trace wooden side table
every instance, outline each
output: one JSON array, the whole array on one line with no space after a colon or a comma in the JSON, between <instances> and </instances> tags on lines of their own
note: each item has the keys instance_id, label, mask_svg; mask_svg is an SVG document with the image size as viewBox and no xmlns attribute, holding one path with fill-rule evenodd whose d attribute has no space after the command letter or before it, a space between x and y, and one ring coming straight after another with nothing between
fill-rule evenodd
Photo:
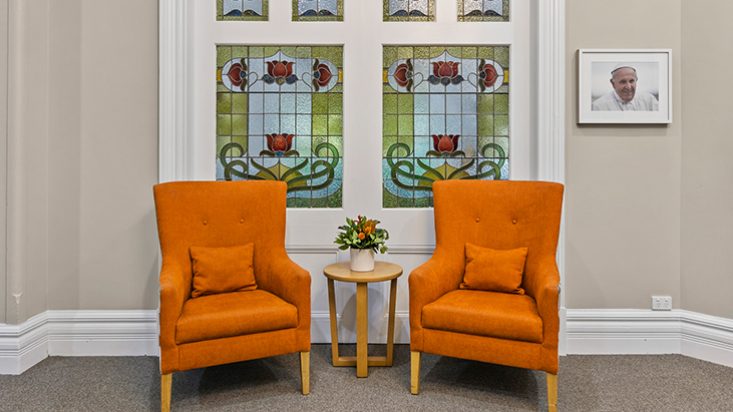
<instances>
[{"instance_id":1,"label":"wooden side table","mask_svg":"<svg viewBox=\"0 0 733 412\"><path fill-rule=\"evenodd\" d=\"M375 269L370 272L354 272L349 269L349 261L330 265L324 268L324 274L328 280L329 305L332 348L332 360L333 366L356 366L357 377L368 377L368 366L392 366L393 361L394 328L397 279L403 272L402 267L396 264L384 262L375 262ZM391 280L390 291L387 345L387 356L367 356L368 334L368 283ZM336 307L334 285L335 280L339 281L356 283L356 293L357 357L339 357L338 338L338 331L336 317Z\"/></svg>"}]
</instances>

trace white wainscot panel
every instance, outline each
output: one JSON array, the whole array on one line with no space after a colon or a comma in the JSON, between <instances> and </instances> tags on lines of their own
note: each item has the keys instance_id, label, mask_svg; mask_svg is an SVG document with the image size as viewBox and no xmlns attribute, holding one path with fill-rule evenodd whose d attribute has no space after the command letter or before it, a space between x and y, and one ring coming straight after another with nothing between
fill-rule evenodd
<instances>
[{"instance_id":1,"label":"white wainscot panel","mask_svg":"<svg viewBox=\"0 0 733 412\"><path fill-rule=\"evenodd\" d=\"M335 247L331 253L326 250L315 250L309 251L299 247L297 251L288 248L290 258L311 273L311 312L312 316L311 327L311 339L312 343L325 343L330 342L330 329L328 313L329 313L327 280L323 274L324 267L337 261L337 252Z\"/></svg>"},{"instance_id":2,"label":"white wainscot panel","mask_svg":"<svg viewBox=\"0 0 733 412\"><path fill-rule=\"evenodd\" d=\"M311 343L331 343L331 333L328 309L328 283L322 269L331 263L349 261L348 252L330 252L324 247L307 250L301 247L294 247L289 250L290 258L311 273ZM395 252L384 255L378 255L376 259L399 264L405 272L397 281L397 297L395 327L395 343L410 343L410 322L409 318L410 298L407 280L411 271L430 258L433 249L425 247L416 248L398 247ZM377 282L369 285L369 343L385 343L387 339L387 328L389 305L389 282ZM336 297L336 308L339 330L339 342L344 343L356 343L356 284L336 281L335 285Z\"/></svg>"},{"instance_id":3,"label":"white wainscot panel","mask_svg":"<svg viewBox=\"0 0 733 412\"><path fill-rule=\"evenodd\" d=\"M400 247L391 252L382 259L403 266L403 274L398 280L395 327L395 343L409 343L409 288L408 279L411 271L429 259L432 254L432 247L426 247L414 248L406 247L407 248ZM386 326L381 329L379 334L370 335L370 342L386 342ZM389 286L389 282L383 282L384 293L388 300ZM385 305L383 315L384 320L383 325L387 324L388 306Z\"/></svg>"},{"instance_id":4,"label":"white wainscot panel","mask_svg":"<svg viewBox=\"0 0 733 412\"><path fill-rule=\"evenodd\" d=\"M328 252L327 248L314 248L310 250L296 247L289 250L290 258L311 273L311 307L312 315L311 338L312 343L331 343L327 280L323 274L323 268L330 264L341 261L348 261L348 252ZM377 256L377 260L392 262L401 265L404 271L398 282L396 309L395 343L409 343L409 301L408 278L410 271L431 257L432 249L427 247L413 248L397 247L393 253ZM370 284L368 297L369 311L369 343L386 343L388 319L390 281ZM339 342L344 343L356 343L356 284L335 281L336 303L339 331Z\"/></svg>"}]
</instances>

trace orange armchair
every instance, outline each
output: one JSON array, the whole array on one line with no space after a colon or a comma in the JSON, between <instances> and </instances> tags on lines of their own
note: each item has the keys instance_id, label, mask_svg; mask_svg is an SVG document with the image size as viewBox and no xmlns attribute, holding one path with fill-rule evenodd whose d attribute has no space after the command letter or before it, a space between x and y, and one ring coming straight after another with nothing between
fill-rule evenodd
<instances>
[{"instance_id":1,"label":"orange armchair","mask_svg":"<svg viewBox=\"0 0 733 412\"><path fill-rule=\"evenodd\" d=\"M440 181L433 184L436 239L436 248L431 259L413 271L409 277L411 352L411 393L419 393L420 356L422 352L511 366L546 371L549 410L556 410L558 358L558 295L559 275L555 259L562 205L563 186L555 183L507 181ZM522 283L526 295L459 289L465 269L465 243L497 249L529 248Z\"/></svg>"},{"instance_id":2,"label":"orange armchair","mask_svg":"<svg viewBox=\"0 0 733 412\"><path fill-rule=\"evenodd\" d=\"M173 372L291 353L300 352L302 394L309 393L310 309L310 274L290 260L284 247L286 212L286 184L282 182L256 182L175 182L156 185L154 189L158 229L163 261L160 277L161 410L169 410ZM192 299L192 265L189 251L191 246L221 247L242 245L254 242L254 272L257 284L257 290L208 295Z\"/></svg>"}]
</instances>

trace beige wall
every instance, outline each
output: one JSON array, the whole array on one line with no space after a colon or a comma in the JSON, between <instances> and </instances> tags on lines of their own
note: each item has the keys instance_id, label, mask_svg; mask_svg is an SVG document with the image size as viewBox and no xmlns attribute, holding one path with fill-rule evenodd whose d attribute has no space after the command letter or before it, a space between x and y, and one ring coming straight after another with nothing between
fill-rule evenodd
<instances>
[{"instance_id":1,"label":"beige wall","mask_svg":"<svg viewBox=\"0 0 733 412\"><path fill-rule=\"evenodd\" d=\"M7 150L7 106L8 44L8 0L0 0L0 323L5 323L6 301L7 292L6 279L6 208Z\"/></svg>"},{"instance_id":2,"label":"beige wall","mask_svg":"<svg viewBox=\"0 0 733 412\"><path fill-rule=\"evenodd\" d=\"M49 19L48 0L28 1L11 0L9 30L11 41L9 46L8 135L8 156L7 167L8 209L7 282L8 288L6 318L8 322L19 322L46 309L48 257L48 167L49 111L48 90L50 86L48 57Z\"/></svg>"},{"instance_id":3,"label":"beige wall","mask_svg":"<svg viewBox=\"0 0 733 412\"><path fill-rule=\"evenodd\" d=\"M566 303L569 308L648 308L650 294L673 295L676 307L733 318L732 239L733 227L732 163L726 161L733 145L725 120L732 108L725 85L732 54L725 17L733 14L733 4L707 0L702 8L699 3L663 0L632 1L567 0L567 218ZM10 200L11 229L10 240L22 240L7 251L22 275L8 274L7 284L24 290L19 306L5 289L7 322L20 322L46 309L151 309L157 307L157 250L151 188L157 177L157 1L67 0L63 2L11 0L26 7L22 37L16 47L24 58L15 66L26 68L11 78L25 81L13 84L10 153L8 164L11 193L21 196ZM670 126L578 126L576 122L577 71L576 51L580 48L653 48L672 48L674 55L674 120ZM695 76L683 84L683 74Z\"/></svg>"},{"instance_id":4,"label":"beige wall","mask_svg":"<svg viewBox=\"0 0 733 412\"><path fill-rule=\"evenodd\" d=\"M77 287L79 291L78 307L82 309L157 309L158 274L157 260L158 248L151 187L157 182L158 158L158 34L158 1L144 0L83 0L82 5L81 62L81 112L80 235L79 275Z\"/></svg>"},{"instance_id":5,"label":"beige wall","mask_svg":"<svg viewBox=\"0 0 733 412\"><path fill-rule=\"evenodd\" d=\"M49 214L48 243L53 246L49 249L48 307L59 309L75 308L79 299L79 271L81 204L80 176L83 166L80 155L81 141L81 88L82 82L81 53L81 0L67 0L62 2L54 1L50 3L51 26L50 47L50 60L54 79L60 79L53 82L49 91L50 113L50 127L49 150L52 154L48 159L51 172L48 176L49 186Z\"/></svg>"},{"instance_id":6,"label":"beige wall","mask_svg":"<svg viewBox=\"0 0 733 412\"><path fill-rule=\"evenodd\" d=\"M690 2L658 0L609 2L598 0L568 0L567 9L568 94L567 131L567 308L649 308L651 294L667 294L673 297L675 307L718 316L733 317L733 255L730 251L733 244L733 163L728 160L733 147L728 119L733 108L728 85L729 68L733 63L733 50L727 17L733 13L733 3L716 0ZM674 55L674 118L671 126L577 126L577 58L575 54L578 48L672 48Z\"/></svg>"},{"instance_id":7,"label":"beige wall","mask_svg":"<svg viewBox=\"0 0 733 412\"><path fill-rule=\"evenodd\" d=\"M672 295L675 308L680 306L680 176L682 131L681 100L681 0L610 1L602 0L568 0L566 5L567 97L566 174L567 178L566 277L566 307L571 308L650 308L650 295L655 294ZM581 48L668 48L673 50L673 123L668 126L578 126L577 121L577 50Z\"/></svg>"},{"instance_id":8,"label":"beige wall","mask_svg":"<svg viewBox=\"0 0 733 412\"><path fill-rule=\"evenodd\" d=\"M733 111L730 76L733 63L733 36L730 31L730 17L733 13L733 2L718 0L697 0L682 3L682 25L684 58L680 77L684 76L682 91L683 128L681 177L682 181L682 217L681 221L682 245L681 268L682 306L688 310L733 318L733 160L733 133L731 129L731 115Z\"/></svg>"},{"instance_id":9,"label":"beige wall","mask_svg":"<svg viewBox=\"0 0 733 412\"><path fill-rule=\"evenodd\" d=\"M21 322L47 309L153 309L157 307L157 244L151 187L157 180L157 1L67 0L63 2L11 0L22 9L17 15L23 28L13 41L21 52L23 72L12 76L11 96L18 96L18 103L10 114L16 127L11 130L9 169L11 178L11 240L20 239L9 251L14 265L7 284L23 293L18 304L9 296L7 322Z\"/></svg>"},{"instance_id":10,"label":"beige wall","mask_svg":"<svg viewBox=\"0 0 733 412\"><path fill-rule=\"evenodd\" d=\"M5 323L5 304L7 295L6 256L6 235L7 191L7 164L8 122L8 36L9 32L8 27L8 0L0 0L0 120L0 323Z\"/></svg>"}]
</instances>

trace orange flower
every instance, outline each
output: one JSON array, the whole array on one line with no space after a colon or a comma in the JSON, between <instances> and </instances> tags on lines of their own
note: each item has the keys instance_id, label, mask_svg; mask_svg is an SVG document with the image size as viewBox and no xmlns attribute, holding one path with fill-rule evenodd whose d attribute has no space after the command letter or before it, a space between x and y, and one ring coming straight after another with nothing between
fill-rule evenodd
<instances>
[{"instance_id":1,"label":"orange flower","mask_svg":"<svg viewBox=\"0 0 733 412\"><path fill-rule=\"evenodd\" d=\"M366 224L365 225L364 232L368 235L374 233L376 230L376 222L375 224L374 220L367 220Z\"/></svg>"},{"instance_id":2,"label":"orange flower","mask_svg":"<svg viewBox=\"0 0 733 412\"><path fill-rule=\"evenodd\" d=\"M362 232L361 231L358 235L358 237L361 241L362 240L365 238L365 234Z\"/></svg>"}]
</instances>

